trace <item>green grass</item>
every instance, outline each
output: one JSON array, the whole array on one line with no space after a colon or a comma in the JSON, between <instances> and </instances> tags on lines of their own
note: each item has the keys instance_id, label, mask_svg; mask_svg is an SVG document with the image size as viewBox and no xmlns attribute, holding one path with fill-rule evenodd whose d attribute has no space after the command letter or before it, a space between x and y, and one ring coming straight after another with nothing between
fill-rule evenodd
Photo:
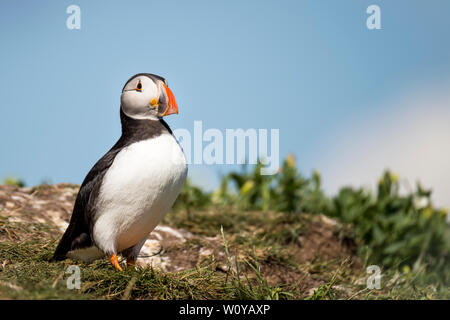
<instances>
[{"instance_id":1,"label":"green grass","mask_svg":"<svg viewBox=\"0 0 450 320\"><path fill-rule=\"evenodd\" d=\"M205 261L200 267L175 273L162 272L151 268L126 269L122 272L115 271L105 259L89 264L68 260L61 262L49 262L55 245L55 241L26 240L18 243L6 242L0 243L0 255L7 264L0 269L0 298L41 299L176 299L250 299L283 298L283 292L277 287L272 287L263 281L259 273L255 285L249 277L245 283L234 273L217 272L214 263ZM68 267L73 264L80 266L82 277L82 284L80 290L69 290L66 285L66 281L69 275L64 274Z\"/></svg>"},{"instance_id":2,"label":"green grass","mask_svg":"<svg viewBox=\"0 0 450 320\"><path fill-rule=\"evenodd\" d=\"M122 272L115 271L106 259L89 264L68 260L57 262L49 261L57 242L58 237L55 228L46 224L10 222L4 217L0 221L0 298L17 299L442 299L449 298L448 289L423 270L400 273L396 270L384 270L383 290L366 290L364 266L355 269L346 258L324 261L319 259L299 264L294 256L300 245L284 234L283 223L300 228L300 233L309 231L312 220L305 215L297 219L291 217L287 220L277 213L249 212L232 212L228 218L225 211L197 211L190 213L192 219L202 224L186 222L186 212L179 212L169 215L165 222L177 226L181 225L198 236L183 245L190 246L203 246L204 235L221 237L220 249L225 255L225 262L215 257L204 258L196 267L179 272L164 272L150 268L126 269ZM69 275L64 272L73 263L81 268L81 290L69 290L65 284ZM266 270L279 268L281 273L291 272L299 275L296 281L284 283L269 283ZM229 218L237 224L226 223ZM227 268L219 268L224 262ZM222 231L219 223L224 223Z\"/></svg>"}]
</instances>

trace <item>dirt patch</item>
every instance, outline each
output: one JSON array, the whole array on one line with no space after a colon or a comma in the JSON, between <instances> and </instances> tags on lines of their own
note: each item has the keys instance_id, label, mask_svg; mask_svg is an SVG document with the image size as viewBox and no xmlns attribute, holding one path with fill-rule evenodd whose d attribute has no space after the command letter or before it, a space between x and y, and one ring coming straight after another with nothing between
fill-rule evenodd
<instances>
[{"instance_id":1,"label":"dirt patch","mask_svg":"<svg viewBox=\"0 0 450 320\"><path fill-rule=\"evenodd\" d=\"M312 219L311 223L303 235L299 237L299 244L296 249L294 255L296 260L300 263L309 263L317 261L326 261L347 259L354 262L355 268L359 261L356 257L356 253L357 245L352 236L349 228L340 224L340 223L323 215L318 215Z\"/></svg>"}]
</instances>

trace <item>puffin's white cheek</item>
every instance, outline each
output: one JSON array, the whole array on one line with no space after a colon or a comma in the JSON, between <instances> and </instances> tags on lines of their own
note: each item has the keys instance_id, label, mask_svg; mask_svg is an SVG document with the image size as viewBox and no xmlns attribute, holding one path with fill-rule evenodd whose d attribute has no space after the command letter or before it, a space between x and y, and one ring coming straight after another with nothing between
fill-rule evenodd
<instances>
[{"instance_id":1,"label":"puffin's white cheek","mask_svg":"<svg viewBox=\"0 0 450 320\"><path fill-rule=\"evenodd\" d=\"M143 93L136 92L132 92L122 95L121 101L123 106L124 105L133 108L145 107L148 103L149 102L146 102L145 96Z\"/></svg>"},{"instance_id":2,"label":"puffin's white cheek","mask_svg":"<svg viewBox=\"0 0 450 320\"><path fill-rule=\"evenodd\" d=\"M126 92L121 97L121 106L123 111L126 115L135 119L156 119L156 111L150 108L150 103L151 97L143 92Z\"/></svg>"},{"instance_id":3,"label":"puffin's white cheek","mask_svg":"<svg viewBox=\"0 0 450 320\"><path fill-rule=\"evenodd\" d=\"M129 92L129 93L122 95L121 101L122 105L122 107L125 113L131 115L138 115L147 112L149 103L145 97L146 96L142 93L138 92Z\"/></svg>"}]
</instances>

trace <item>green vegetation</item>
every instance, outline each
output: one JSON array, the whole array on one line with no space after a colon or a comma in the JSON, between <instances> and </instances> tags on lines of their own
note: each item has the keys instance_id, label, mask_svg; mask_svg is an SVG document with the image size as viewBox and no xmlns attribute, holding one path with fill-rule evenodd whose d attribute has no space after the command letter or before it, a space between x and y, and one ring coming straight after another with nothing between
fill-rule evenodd
<instances>
[{"instance_id":1,"label":"green vegetation","mask_svg":"<svg viewBox=\"0 0 450 320\"><path fill-rule=\"evenodd\" d=\"M438 271L444 283L450 283L450 228L446 220L447 210L434 208L430 198L432 192L424 190L419 184L414 192L403 196L399 194L399 187L398 178L389 172L385 172L378 184L378 191L376 195L361 189L343 188L333 200L333 207L326 213L354 226L356 234L368 247L369 262L378 263L386 268L401 267L406 270L413 268L417 270L423 267L429 271Z\"/></svg>"},{"instance_id":2,"label":"green vegetation","mask_svg":"<svg viewBox=\"0 0 450 320\"><path fill-rule=\"evenodd\" d=\"M14 186L21 187L25 187L26 184L25 184L24 180L12 177L7 177L9 178L5 178L3 182L4 185Z\"/></svg>"},{"instance_id":3,"label":"green vegetation","mask_svg":"<svg viewBox=\"0 0 450 320\"><path fill-rule=\"evenodd\" d=\"M269 210L283 212L288 216L297 216L322 213L352 227L356 239L360 245L358 251L361 258L368 264L379 264L385 271L406 273L417 284L431 286L436 290L448 295L450 284L450 226L446 220L448 213L446 209L434 207L431 200L431 191L423 188L418 183L415 190L407 194L401 194L398 177L387 170L380 179L376 193L367 190L348 187L342 188L335 197L331 198L326 196L321 187L321 176L316 172L309 178L303 177L297 170L293 156L288 156L278 174L273 176L259 175L261 164L256 165L253 171L234 172L223 178L220 189L210 194L203 193L202 199L210 198L210 202L215 206L232 208L237 211L254 210L265 211ZM300 234L300 229L290 228L283 231L292 235L293 240ZM195 199L191 200L190 207L196 207ZM203 207L205 200L197 208Z\"/></svg>"},{"instance_id":4,"label":"green vegetation","mask_svg":"<svg viewBox=\"0 0 450 320\"><path fill-rule=\"evenodd\" d=\"M375 192L347 187L340 190L336 196L330 197L323 192L320 175L315 171L311 177L303 177L296 167L294 158L290 156L284 162L278 174L273 176L260 176L259 171L260 165L224 176L219 190L209 193L187 182L173 210L163 221L165 225L189 231L193 236L185 242L167 250L173 257L194 255L202 250L210 250L211 254L200 256L182 271L165 272L147 267L116 272L106 259L89 264L69 260L58 262L49 262L60 232L50 224L12 220L0 211L0 298L43 299L372 299L450 299L450 227L446 221L447 211L433 206L430 192L419 185L408 194L401 193L398 178L388 170L384 173ZM380 266L383 275L381 290L371 290L366 287L366 266L373 264ZM80 290L67 290L65 269L73 263L81 267L82 283ZM52 186L44 186L46 193L52 192Z\"/></svg>"}]
</instances>

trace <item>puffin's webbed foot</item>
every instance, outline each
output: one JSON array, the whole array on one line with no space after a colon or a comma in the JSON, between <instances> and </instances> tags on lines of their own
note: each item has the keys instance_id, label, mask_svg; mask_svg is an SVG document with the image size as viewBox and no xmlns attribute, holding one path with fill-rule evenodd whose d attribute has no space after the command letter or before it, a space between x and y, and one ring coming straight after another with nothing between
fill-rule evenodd
<instances>
[{"instance_id":1,"label":"puffin's webbed foot","mask_svg":"<svg viewBox=\"0 0 450 320\"><path fill-rule=\"evenodd\" d=\"M116 269L120 271L124 271L123 270L120 265L118 261L118 258L116 254L113 254L109 259L112 264L115 268Z\"/></svg>"}]
</instances>

